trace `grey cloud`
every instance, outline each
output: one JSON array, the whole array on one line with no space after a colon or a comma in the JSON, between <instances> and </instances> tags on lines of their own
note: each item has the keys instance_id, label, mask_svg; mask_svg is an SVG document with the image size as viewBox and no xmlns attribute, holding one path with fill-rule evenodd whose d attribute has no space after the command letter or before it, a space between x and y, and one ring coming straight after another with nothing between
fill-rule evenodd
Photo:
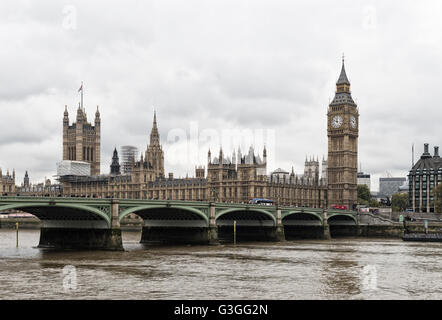
<instances>
[{"instance_id":1,"label":"grey cloud","mask_svg":"<svg viewBox=\"0 0 442 320\"><path fill-rule=\"evenodd\" d=\"M90 121L98 104L102 118L102 170L107 172L113 147L131 143L143 151L148 142L154 105L157 111L160 133L164 145L169 131L177 127L188 130L190 121L197 121L200 129L248 128L275 129L279 140L276 146L277 166L301 170L306 153L321 156L327 153L326 118L328 99L333 97L340 68L340 55L345 51L347 73L352 84L353 97L357 100L361 114L360 123L359 158L365 171L380 175L388 171L405 176L410 166L411 143L415 143L416 149L424 143L441 144L439 125L430 123L442 117L440 82L442 44L439 40L441 8L436 0L421 4L412 1L398 2L373 1L369 4L362 1L224 1L126 1L72 1L68 4L47 0L38 2L26 1L3 1L0 5L0 41L5 44L0 52L0 106L2 121L0 128L0 166L14 168L22 175L26 169L36 181L55 174L55 164L61 157L61 123L65 103L73 122L79 97L77 90L82 80L85 84L85 103ZM63 26L66 4L76 8L76 28L70 29ZM174 171L176 176L194 172L192 164L168 165L166 171ZM367 5L375 9L376 24L368 28L365 24Z\"/></svg>"}]
</instances>

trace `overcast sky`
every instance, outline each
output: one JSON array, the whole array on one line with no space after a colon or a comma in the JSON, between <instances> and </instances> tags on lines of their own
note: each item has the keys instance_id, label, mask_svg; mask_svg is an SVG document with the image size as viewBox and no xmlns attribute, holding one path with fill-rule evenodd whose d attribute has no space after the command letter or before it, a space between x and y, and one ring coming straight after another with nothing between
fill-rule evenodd
<instances>
[{"instance_id":1,"label":"overcast sky","mask_svg":"<svg viewBox=\"0 0 442 320\"><path fill-rule=\"evenodd\" d=\"M171 0L149 1L37 1L1 0L0 8L0 166L3 170L16 168L16 184L21 184L26 169L34 183L56 174L56 163L62 158L62 122L64 106L68 106L70 121L74 121L80 97L77 91L84 80L84 103L89 120L93 120L97 104L100 109L102 121L101 171L108 173L114 146L133 145L144 152L148 142L155 107L165 158L165 170L179 176L194 175L194 164L206 165L208 147L217 156L220 142L213 138L215 133L222 137L238 130L247 130L255 136L263 135L265 139L252 141L261 154L264 142L271 157L268 172L279 167L301 173L306 155L327 156L326 115L328 104L333 97L341 66L341 55L345 53L346 71L352 85L352 93L360 112L359 158L363 171L372 174L372 189L376 190L379 176L405 176L411 165L411 145L415 142L416 158L423 152L423 143L428 142L432 152L434 145L441 144L442 94L442 1L357 1L353 0L325 1L243 1ZM223 151L228 154L237 145L223 142ZM192 140L183 139L183 132Z\"/></svg>"}]
</instances>

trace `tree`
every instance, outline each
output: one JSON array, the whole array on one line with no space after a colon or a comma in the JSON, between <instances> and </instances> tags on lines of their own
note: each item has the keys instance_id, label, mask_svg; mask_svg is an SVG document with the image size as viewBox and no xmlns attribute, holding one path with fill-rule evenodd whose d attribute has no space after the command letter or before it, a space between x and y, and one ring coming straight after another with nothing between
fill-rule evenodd
<instances>
[{"instance_id":1,"label":"tree","mask_svg":"<svg viewBox=\"0 0 442 320\"><path fill-rule=\"evenodd\" d=\"M358 202L361 204L365 205L369 205L369 203L371 199L371 194L369 189L367 185L358 185L357 188L358 198Z\"/></svg>"},{"instance_id":2,"label":"tree","mask_svg":"<svg viewBox=\"0 0 442 320\"><path fill-rule=\"evenodd\" d=\"M395 212L398 212L405 211L406 207L407 209L409 205L409 198L408 193L397 193L392 196L391 201L392 210Z\"/></svg>"},{"instance_id":3,"label":"tree","mask_svg":"<svg viewBox=\"0 0 442 320\"><path fill-rule=\"evenodd\" d=\"M369 206L372 207L380 207L380 203L376 200L375 199L371 199L369 202Z\"/></svg>"},{"instance_id":4,"label":"tree","mask_svg":"<svg viewBox=\"0 0 442 320\"><path fill-rule=\"evenodd\" d=\"M434 193L435 212L438 213L442 213L442 183L439 183L438 186L435 187L433 191Z\"/></svg>"}]
</instances>

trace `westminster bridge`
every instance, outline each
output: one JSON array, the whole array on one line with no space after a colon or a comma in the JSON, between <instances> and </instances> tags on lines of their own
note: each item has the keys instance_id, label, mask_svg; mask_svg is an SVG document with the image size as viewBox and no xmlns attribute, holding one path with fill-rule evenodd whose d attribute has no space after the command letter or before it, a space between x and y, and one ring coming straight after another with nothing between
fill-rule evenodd
<instances>
[{"instance_id":1,"label":"westminster bridge","mask_svg":"<svg viewBox=\"0 0 442 320\"><path fill-rule=\"evenodd\" d=\"M141 243L150 243L216 244L219 240L232 241L234 232L237 240L274 241L297 238L308 238L327 239L335 234L356 232L358 221L356 212L350 211L317 208L272 206L232 203L153 200L109 199L89 198L9 197L0 197L0 212L6 213L10 210L18 210L32 214L41 220L41 227L39 247L72 248L123 250L120 225L121 220L130 214L137 214L143 221Z\"/></svg>"}]
</instances>

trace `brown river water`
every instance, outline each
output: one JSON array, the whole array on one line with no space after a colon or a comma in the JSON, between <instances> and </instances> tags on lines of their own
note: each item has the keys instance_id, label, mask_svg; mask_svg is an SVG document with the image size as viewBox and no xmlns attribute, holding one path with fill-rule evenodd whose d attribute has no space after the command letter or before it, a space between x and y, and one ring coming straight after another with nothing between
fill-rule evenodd
<instances>
[{"instance_id":1,"label":"brown river water","mask_svg":"<svg viewBox=\"0 0 442 320\"><path fill-rule=\"evenodd\" d=\"M318 240L289 241L281 243L242 243L235 247L231 244L215 246L147 246L139 244L140 232L123 232L125 252L87 251L51 251L35 248L39 240L39 230L19 230L19 247L16 248L16 230L0 229L0 299L275 299L279 300L296 299L442 299L442 243L416 243L399 240L346 238L327 241Z\"/></svg>"}]
</instances>

